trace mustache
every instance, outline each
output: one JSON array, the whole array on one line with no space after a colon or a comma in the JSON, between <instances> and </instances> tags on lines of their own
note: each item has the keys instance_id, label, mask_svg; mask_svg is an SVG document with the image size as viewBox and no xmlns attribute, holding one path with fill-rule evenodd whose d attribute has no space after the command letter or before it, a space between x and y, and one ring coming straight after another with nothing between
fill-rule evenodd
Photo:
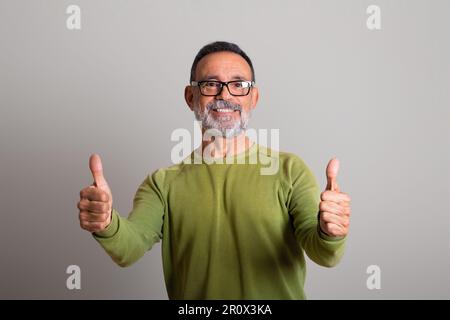
<instances>
[{"instance_id":1,"label":"mustache","mask_svg":"<svg viewBox=\"0 0 450 320\"><path fill-rule=\"evenodd\" d=\"M235 104L228 101L222 100L214 100L206 105L206 109L209 111L213 109L230 109L234 111L239 110L237 111L242 111L242 107L238 104Z\"/></svg>"}]
</instances>

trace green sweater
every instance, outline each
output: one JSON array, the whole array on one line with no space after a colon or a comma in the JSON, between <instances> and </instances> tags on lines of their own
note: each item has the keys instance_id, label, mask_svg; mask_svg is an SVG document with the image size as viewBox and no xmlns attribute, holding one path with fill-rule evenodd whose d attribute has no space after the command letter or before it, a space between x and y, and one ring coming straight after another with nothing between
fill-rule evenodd
<instances>
[{"instance_id":1,"label":"green sweater","mask_svg":"<svg viewBox=\"0 0 450 320\"><path fill-rule=\"evenodd\" d=\"M140 258L162 238L162 256L166 288L170 299L305 299L304 284L306 271L304 252L317 264L328 267L336 265L343 255L345 238L331 238L321 232L318 223L319 188L312 172L297 155L283 152L276 153L256 143L245 152L239 153L234 159L239 164L225 163L211 163L208 158L199 160L197 150L184 160L191 160L191 164L183 162L154 172L146 177L137 190L129 217L124 219L114 208L110 226L93 236L119 266L129 266ZM267 167L268 160L278 161L278 171L273 175L261 174L261 167ZM256 156L259 161L250 161Z\"/></svg>"}]
</instances>

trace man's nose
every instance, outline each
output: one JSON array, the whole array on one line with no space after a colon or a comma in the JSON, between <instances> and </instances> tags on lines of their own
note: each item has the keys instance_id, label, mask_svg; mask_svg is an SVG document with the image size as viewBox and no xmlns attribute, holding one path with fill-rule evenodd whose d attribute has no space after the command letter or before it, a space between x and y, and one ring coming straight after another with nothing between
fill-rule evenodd
<instances>
[{"instance_id":1,"label":"man's nose","mask_svg":"<svg viewBox=\"0 0 450 320\"><path fill-rule=\"evenodd\" d=\"M216 96L216 99L221 100L228 100L231 96L231 94L229 92L228 87L224 85L219 95Z\"/></svg>"}]
</instances>

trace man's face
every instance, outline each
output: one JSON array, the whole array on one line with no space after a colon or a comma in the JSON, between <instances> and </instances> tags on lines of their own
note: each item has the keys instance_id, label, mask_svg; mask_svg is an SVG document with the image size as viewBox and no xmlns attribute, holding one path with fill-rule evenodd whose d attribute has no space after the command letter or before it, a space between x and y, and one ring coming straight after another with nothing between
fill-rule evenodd
<instances>
[{"instance_id":1,"label":"man's face","mask_svg":"<svg viewBox=\"0 0 450 320\"><path fill-rule=\"evenodd\" d=\"M259 93L257 88L253 87L247 96L232 96L225 86L219 95L215 96L203 96L200 92L200 87L187 86L185 90L185 98L190 108L195 114L197 120L201 121L203 129L216 129L220 131L224 137L230 138L243 132L247 127L251 112L255 107L258 100ZM236 80L252 81L252 76L251 69L247 62L240 55L229 52L217 52L203 57L199 62L196 69L195 80L197 81L214 80L226 82ZM222 112L215 110L222 109Z\"/></svg>"}]
</instances>

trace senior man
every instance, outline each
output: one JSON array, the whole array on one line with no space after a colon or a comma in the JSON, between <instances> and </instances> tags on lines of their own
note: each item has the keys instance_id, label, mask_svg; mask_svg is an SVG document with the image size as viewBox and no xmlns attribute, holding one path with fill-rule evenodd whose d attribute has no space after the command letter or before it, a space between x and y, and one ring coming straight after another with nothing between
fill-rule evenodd
<instances>
[{"instance_id":1,"label":"senior man","mask_svg":"<svg viewBox=\"0 0 450 320\"><path fill-rule=\"evenodd\" d=\"M189 160L201 155L201 162L184 161L155 171L147 176L137 190L128 219L121 216L113 206L112 193L105 179L100 158L96 153L91 156L89 164L94 180L93 184L81 190L78 206L81 227L89 231L116 263L122 266L129 266L141 257L161 238L164 275L169 299L305 299L304 285L306 268L304 253L317 264L327 267L335 266L342 257L349 225L350 197L339 189L336 180L339 163L337 159L331 159L326 169L327 183L326 191L320 193L315 177L301 158L293 153L277 152L251 141L246 135L248 120L258 101L259 91L255 84L255 74L251 60L237 45L226 42L216 42L204 46L195 57L191 70L190 83L185 89L185 100L199 122L204 133L212 129L215 133L190 154ZM248 161L251 156L277 157L278 169L274 174L261 174L261 163ZM228 156L242 163L213 162Z\"/></svg>"}]
</instances>

